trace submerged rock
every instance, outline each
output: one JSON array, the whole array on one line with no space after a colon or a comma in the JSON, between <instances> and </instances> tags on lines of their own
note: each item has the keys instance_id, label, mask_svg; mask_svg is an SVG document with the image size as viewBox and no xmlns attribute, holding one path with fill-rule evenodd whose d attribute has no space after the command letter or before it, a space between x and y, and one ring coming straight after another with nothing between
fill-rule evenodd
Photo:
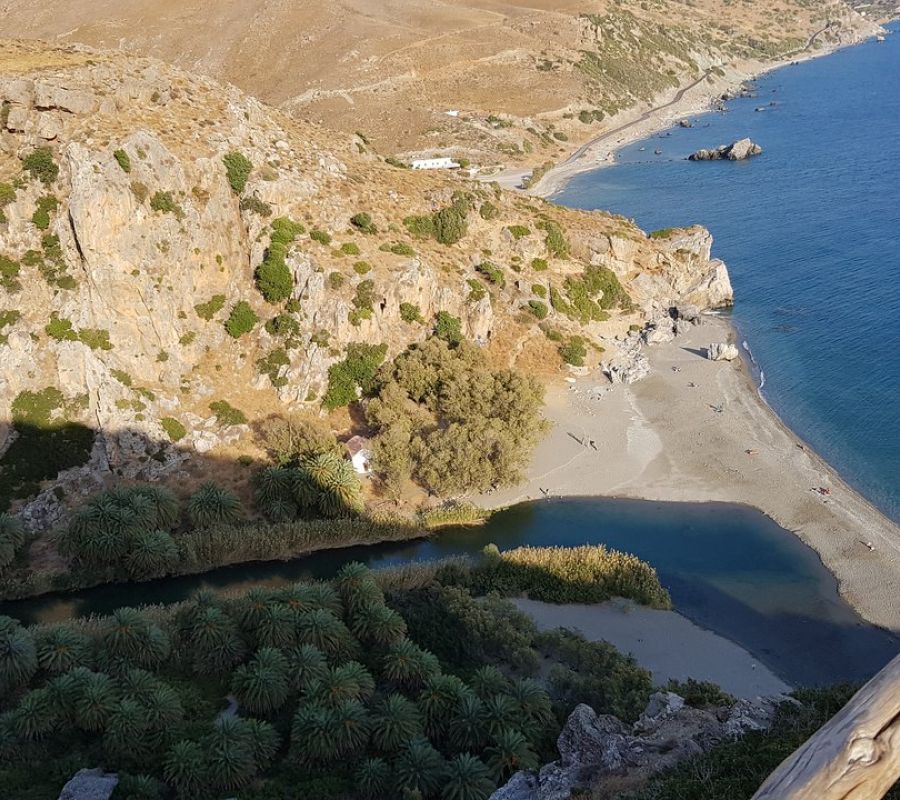
<instances>
[{"instance_id":1,"label":"submerged rock","mask_svg":"<svg viewBox=\"0 0 900 800\"><path fill-rule=\"evenodd\" d=\"M701 149L690 155L688 160L695 161L729 160L734 161L744 160L762 153L763 149L747 137L731 144L712 149Z\"/></svg>"}]
</instances>

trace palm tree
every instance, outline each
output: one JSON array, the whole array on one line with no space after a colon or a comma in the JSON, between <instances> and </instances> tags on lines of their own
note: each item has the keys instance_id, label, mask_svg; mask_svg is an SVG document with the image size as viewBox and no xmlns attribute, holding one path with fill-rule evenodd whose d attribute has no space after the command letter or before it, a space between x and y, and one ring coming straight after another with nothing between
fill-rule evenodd
<instances>
[{"instance_id":1,"label":"palm tree","mask_svg":"<svg viewBox=\"0 0 900 800\"><path fill-rule=\"evenodd\" d=\"M510 686L508 679L495 667L491 666L483 666L474 672L469 681L470 686L481 699L485 700L493 695L500 694L507 692Z\"/></svg>"},{"instance_id":2,"label":"palm tree","mask_svg":"<svg viewBox=\"0 0 900 800\"><path fill-rule=\"evenodd\" d=\"M289 694L288 673L288 660L279 650L272 648L261 648L249 663L238 667L234 672L231 683L231 689L241 705L246 707L251 713L268 713L280 707L286 700Z\"/></svg>"},{"instance_id":3,"label":"palm tree","mask_svg":"<svg viewBox=\"0 0 900 800\"><path fill-rule=\"evenodd\" d=\"M484 717L489 735L493 736L510 727L517 727L521 719L521 712L517 703L510 696L497 694L484 701Z\"/></svg>"},{"instance_id":4,"label":"palm tree","mask_svg":"<svg viewBox=\"0 0 900 800\"><path fill-rule=\"evenodd\" d=\"M306 762L327 763L339 757L342 745L340 725L336 709L323 707L314 703L307 703L300 706L293 719L291 733L291 747L294 757Z\"/></svg>"},{"instance_id":5,"label":"palm tree","mask_svg":"<svg viewBox=\"0 0 900 800\"><path fill-rule=\"evenodd\" d=\"M309 685L307 693L314 703L327 707L334 707L348 700L359 698L362 690L353 671L347 671L342 666L329 668L320 679Z\"/></svg>"},{"instance_id":6,"label":"palm tree","mask_svg":"<svg viewBox=\"0 0 900 800\"><path fill-rule=\"evenodd\" d=\"M298 612L304 612L322 609L337 615L341 612L341 607L340 599L334 589L328 583L309 583L299 582L291 586L275 591L274 596L278 601L286 604Z\"/></svg>"},{"instance_id":7,"label":"palm tree","mask_svg":"<svg viewBox=\"0 0 900 800\"><path fill-rule=\"evenodd\" d=\"M296 643L296 630L298 615L290 606L275 602L267 604L259 616L254 633L258 646L267 647L288 647Z\"/></svg>"},{"instance_id":8,"label":"palm tree","mask_svg":"<svg viewBox=\"0 0 900 800\"><path fill-rule=\"evenodd\" d=\"M209 777L215 787L224 790L232 790L247 784L256 775L258 768L255 758L254 742L244 720L239 718L223 717L216 720L211 733L204 738Z\"/></svg>"},{"instance_id":9,"label":"palm tree","mask_svg":"<svg viewBox=\"0 0 900 800\"><path fill-rule=\"evenodd\" d=\"M409 639L403 639L390 647L387 653L382 660L382 669L384 677L394 683L407 688L418 688L425 684L428 678L440 672L439 662L433 654L421 648Z\"/></svg>"},{"instance_id":10,"label":"palm tree","mask_svg":"<svg viewBox=\"0 0 900 800\"><path fill-rule=\"evenodd\" d=\"M39 632L35 639L37 658L39 667L50 674L57 675L68 671L78 666L90 666L91 660L92 642L86 635L66 625L61 625L45 629Z\"/></svg>"},{"instance_id":11,"label":"palm tree","mask_svg":"<svg viewBox=\"0 0 900 800\"><path fill-rule=\"evenodd\" d=\"M76 725L85 731L94 732L103 730L110 716L116 708L117 702L116 691L113 683L109 676L103 673L95 673L84 670L79 681L74 688L74 720Z\"/></svg>"},{"instance_id":12,"label":"palm tree","mask_svg":"<svg viewBox=\"0 0 900 800\"><path fill-rule=\"evenodd\" d=\"M354 756L364 751L370 734L371 722L368 711L361 701L354 699L349 699L335 706L335 713L334 717L337 725L339 749L343 756Z\"/></svg>"},{"instance_id":13,"label":"palm tree","mask_svg":"<svg viewBox=\"0 0 900 800\"><path fill-rule=\"evenodd\" d=\"M200 487L190 498L188 502L188 512L192 525L196 528L203 528L218 525L225 525L237 523L241 517L240 510L240 502L236 494L230 490L213 482L207 482Z\"/></svg>"},{"instance_id":14,"label":"palm tree","mask_svg":"<svg viewBox=\"0 0 900 800\"><path fill-rule=\"evenodd\" d=\"M255 486L254 496L257 507L267 514L271 503L275 501L293 500L293 469L281 466L263 468L257 473L254 480Z\"/></svg>"},{"instance_id":15,"label":"palm tree","mask_svg":"<svg viewBox=\"0 0 900 800\"><path fill-rule=\"evenodd\" d=\"M425 718L427 735L433 740L442 740L445 734L451 717L462 695L468 689L458 676L439 674L428 678L416 701Z\"/></svg>"},{"instance_id":16,"label":"palm tree","mask_svg":"<svg viewBox=\"0 0 900 800\"><path fill-rule=\"evenodd\" d=\"M132 487L132 495L143 497L151 502L154 512L154 516L150 527L161 530L170 530L177 524L180 514L180 504L174 493L163 487L145 484Z\"/></svg>"},{"instance_id":17,"label":"palm tree","mask_svg":"<svg viewBox=\"0 0 900 800\"><path fill-rule=\"evenodd\" d=\"M448 731L450 740L458 750L478 752L484 743L486 734L483 702L471 692L467 692L461 695L454 713L449 722Z\"/></svg>"},{"instance_id":18,"label":"palm tree","mask_svg":"<svg viewBox=\"0 0 900 800\"><path fill-rule=\"evenodd\" d=\"M495 779L499 782L504 780L519 770L536 769L538 765L538 759L527 740L521 732L513 728L509 728L499 732L493 739L493 743L486 751L488 765Z\"/></svg>"},{"instance_id":19,"label":"palm tree","mask_svg":"<svg viewBox=\"0 0 900 800\"><path fill-rule=\"evenodd\" d=\"M323 653L313 645L307 644L302 644L286 652L288 663L288 678L291 688L295 690L305 690L312 684L326 675L328 668L327 661Z\"/></svg>"},{"instance_id":20,"label":"palm tree","mask_svg":"<svg viewBox=\"0 0 900 800\"><path fill-rule=\"evenodd\" d=\"M21 520L17 517L4 512L0 512L0 535L10 541L16 549L20 547L24 544L26 538L24 525Z\"/></svg>"},{"instance_id":21,"label":"palm tree","mask_svg":"<svg viewBox=\"0 0 900 800\"><path fill-rule=\"evenodd\" d=\"M353 680L358 687L358 694L359 698L365 700L370 698L374 692L376 684L375 680L371 674L362 664L357 661L347 661L338 668L339 672L349 680Z\"/></svg>"},{"instance_id":22,"label":"palm tree","mask_svg":"<svg viewBox=\"0 0 900 800\"><path fill-rule=\"evenodd\" d=\"M420 712L411 701L399 694L390 694L376 706L373 715L372 741L379 749L385 752L392 752L397 750L406 742L423 734L423 720Z\"/></svg>"},{"instance_id":23,"label":"palm tree","mask_svg":"<svg viewBox=\"0 0 900 800\"><path fill-rule=\"evenodd\" d=\"M384 759L378 758L369 758L361 764L356 774L356 785L361 795L368 800L377 800L386 796L390 787L392 774L390 767Z\"/></svg>"},{"instance_id":24,"label":"palm tree","mask_svg":"<svg viewBox=\"0 0 900 800\"><path fill-rule=\"evenodd\" d=\"M30 632L25 629L14 619L0 615L0 694L8 692L29 682L37 669L37 654L34 640Z\"/></svg>"},{"instance_id":25,"label":"palm tree","mask_svg":"<svg viewBox=\"0 0 900 800\"><path fill-rule=\"evenodd\" d=\"M120 508L130 512L132 520L131 531L150 530L155 526L156 514L155 503L147 496L141 493L138 487L117 487L106 492L107 499Z\"/></svg>"},{"instance_id":26,"label":"palm tree","mask_svg":"<svg viewBox=\"0 0 900 800\"><path fill-rule=\"evenodd\" d=\"M183 643L192 659L194 668L197 672L208 674L223 672L241 660L246 650L244 643L238 634L237 628L233 620L218 607L196 605L189 615L187 623L182 633Z\"/></svg>"},{"instance_id":27,"label":"palm tree","mask_svg":"<svg viewBox=\"0 0 900 800\"><path fill-rule=\"evenodd\" d=\"M522 679L514 682L509 692L509 696L518 706L521 713L520 728L529 732L536 732L552 718L552 708L550 699L546 691L535 681L531 679Z\"/></svg>"},{"instance_id":28,"label":"palm tree","mask_svg":"<svg viewBox=\"0 0 900 800\"><path fill-rule=\"evenodd\" d=\"M148 724L143 707L135 700L126 698L121 701L111 713L107 722L104 737L104 747L111 755L145 755L152 743L147 735Z\"/></svg>"},{"instance_id":29,"label":"palm tree","mask_svg":"<svg viewBox=\"0 0 900 800\"><path fill-rule=\"evenodd\" d=\"M441 796L443 800L487 800L495 789L495 783L491 780L489 768L479 759L468 753L463 753L450 760L447 766Z\"/></svg>"},{"instance_id":30,"label":"palm tree","mask_svg":"<svg viewBox=\"0 0 900 800\"><path fill-rule=\"evenodd\" d=\"M263 508L263 512L270 522L275 523L285 523L295 520L299 514L299 510L295 502L290 498L274 498Z\"/></svg>"},{"instance_id":31,"label":"palm tree","mask_svg":"<svg viewBox=\"0 0 900 800\"><path fill-rule=\"evenodd\" d=\"M375 580L369 568L358 562L350 562L340 569L335 579L335 584L348 613L352 617L370 607L384 604L384 596L382 590Z\"/></svg>"},{"instance_id":32,"label":"palm tree","mask_svg":"<svg viewBox=\"0 0 900 800\"><path fill-rule=\"evenodd\" d=\"M136 533L132 538L129 551L125 558L125 566L130 576L134 579L163 576L177 560L179 553L178 548L171 534L163 530L150 530Z\"/></svg>"},{"instance_id":33,"label":"palm tree","mask_svg":"<svg viewBox=\"0 0 900 800\"><path fill-rule=\"evenodd\" d=\"M401 789L416 791L420 792L423 796L433 795L439 789L444 775L445 765L443 757L426 739L417 738L408 742L399 755L393 763L394 772L397 786Z\"/></svg>"},{"instance_id":34,"label":"palm tree","mask_svg":"<svg viewBox=\"0 0 900 800\"><path fill-rule=\"evenodd\" d=\"M264 769L270 765L279 748L280 742L279 734L271 724L250 717L244 721L256 765L260 769Z\"/></svg>"},{"instance_id":35,"label":"palm tree","mask_svg":"<svg viewBox=\"0 0 900 800\"><path fill-rule=\"evenodd\" d=\"M184 710L179 695L169 686L160 681L159 685L143 699L141 703L145 719L149 727L155 732L162 732L184 719Z\"/></svg>"},{"instance_id":36,"label":"palm tree","mask_svg":"<svg viewBox=\"0 0 900 800\"><path fill-rule=\"evenodd\" d=\"M292 475L291 480L291 495L300 510L305 513L310 511L317 507L319 495L319 490L316 486L307 470L303 466L291 470Z\"/></svg>"},{"instance_id":37,"label":"palm tree","mask_svg":"<svg viewBox=\"0 0 900 800\"><path fill-rule=\"evenodd\" d=\"M366 642L378 645L386 646L395 644L404 638L407 632L407 626L402 617L396 612L382 604L374 604L359 609L351 618L351 629L355 636Z\"/></svg>"},{"instance_id":38,"label":"palm tree","mask_svg":"<svg viewBox=\"0 0 900 800\"><path fill-rule=\"evenodd\" d=\"M276 596L272 590L264 587L254 587L239 599L235 603L234 611L241 629L250 638L260 622L268 607L274 600Z\"/></svg>"},{"instance_id":39,"label":"palm tree","mask_svg":"<svg viewBox=\"0 0 900 800\"><path fill-rule=\"evenodd\" d=\"M166 782L175 789L180 797L189 798L201 796L201 792L206 784L208 770L203 749L197 741L183 740L174 744L170 749L163 762L163 772Z\"/></svg>"},{"instance_id":40,"label":"palm tree","mask_svg":"<svg viewBox=\"0 0 900 800\"><path fill-rule=\"evenodd\" d=\"M168 635L158 626L150 622L143 613L135 609L126 607L115 610L105 621L101 635L102 645L108 658L140 666L151 666L158 665L170 655L171 645Z\"/></svg>"},{"instance_id":41,"label":"palm tree","mask_svg":"<svg viewBox=\"0 0 900 800\"><path fill-rule=\"evenodd\" d=\"M31 691L24 695L13 712L12 720L15 731L20 736L26 739L36 739L51 733L58 725L60 721L57 704L50 689L45 686Z\"/></svg>"},{"instance_id":42,"label":"palm tree","mask_svg":"<svg viewBox=\"0 0 900 800\"><path fill-rule=\"evenodd\" d=\"M333 614L324 610L315 610L298 614L296 627L299 640L304 643L312 644L328 656L336 660L344 660L353 656L355 649L355 642L349 630L344 623Z\"/></svg>"}]
</instances>

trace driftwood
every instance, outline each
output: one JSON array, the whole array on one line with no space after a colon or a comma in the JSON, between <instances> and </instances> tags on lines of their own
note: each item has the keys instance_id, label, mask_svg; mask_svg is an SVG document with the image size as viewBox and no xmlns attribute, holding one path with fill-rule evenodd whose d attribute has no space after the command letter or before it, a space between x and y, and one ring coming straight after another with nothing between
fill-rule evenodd
<instances>
[{"instance_id":1,"label":"driftwood","mask_svg":"<svg viewBox=\"0 0 900 800\"><path fill-rule=\"evenodd\" d=\"M756 793L751 800L880 800L900 777L900 656L897 656L853 696L841 710L775 770Z\"/></svg>"}]
</instances>

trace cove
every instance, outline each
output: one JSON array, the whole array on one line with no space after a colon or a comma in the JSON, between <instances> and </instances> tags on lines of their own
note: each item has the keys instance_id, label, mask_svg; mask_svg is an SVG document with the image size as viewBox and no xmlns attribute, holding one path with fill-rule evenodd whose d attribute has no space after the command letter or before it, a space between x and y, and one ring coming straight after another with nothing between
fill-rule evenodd
<instances>
[{"instance_id":1,"label":"cove","mask_svg":"<svg viewBox=\"0 0 900 800\"><path fill-rule=\"evenodd\" d=\"M290 561L240 564L204 574L139 583L104 586L69 594L53 595L1 604L0 611L28 623L57 621L93 614L107 613L118 607L179 602L202 588L238 594L255 586L277 586L306 577L330 578L345 562L357 560L376 568L457 555L476 555L490 542L504 550L520 546L601 544L632 553L654 565L671 594L675 608L691 620L741 645L787 682L797 685L818 685L868 679L900 650L900 639L865 622L840 598L836 581L812 549L757 510L744 506L720 503L684 504L622 499L578 498L546 500L518 505L494 514L484 526L444 529L429 539L327 551Z\"/></svg>"},{"instance_id":2,"label":"cove","mask_svg":"<svg viewBox=\"0 0 900 800\"><path fill-rule=\"evenodd\" d=\"M632 218L646 231L700 223L715 236L713 254L727 263L736 295L732 321L766 376L762 394L780 417L885 514L900 523L900 363L896 320L900 307L900 160L896 146L900 138L900 23L893 23L885 43L870 42L770 73L755 83L755 96L729 101L726 112L692 117L693 128L677 127L618 151L616 165L577 176L553 200L574 208L605 209ZM694 151L729 143L748 136L763 148L763 154L744 162L687 162Z\"/></svg>"}]
</instances>

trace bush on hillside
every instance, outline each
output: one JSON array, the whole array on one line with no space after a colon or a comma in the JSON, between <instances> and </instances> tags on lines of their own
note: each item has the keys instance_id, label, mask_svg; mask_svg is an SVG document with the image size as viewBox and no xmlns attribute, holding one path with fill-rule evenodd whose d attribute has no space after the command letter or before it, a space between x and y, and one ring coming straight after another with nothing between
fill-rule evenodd
<instances>
[{"instance_id":1,"label":"bush on hillside","mask_svg":"<svg viewBox=\"0 0 900 800\"><path fill-rule=\"evenodd\" d=\"M253 168L252 162L241 153L236 151L232 151L223 156L223 162L225 166L228 180L231 187L235 194L242 194Z\"/></svg>"}]
</instances>

